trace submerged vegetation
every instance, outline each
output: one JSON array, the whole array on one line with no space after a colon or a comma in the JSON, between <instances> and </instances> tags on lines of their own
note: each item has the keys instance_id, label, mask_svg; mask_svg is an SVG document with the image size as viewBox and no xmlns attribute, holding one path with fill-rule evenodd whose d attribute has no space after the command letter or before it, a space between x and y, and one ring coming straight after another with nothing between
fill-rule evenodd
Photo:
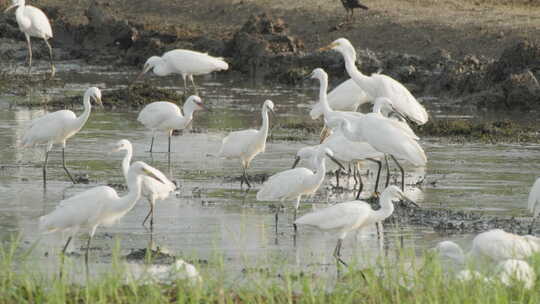
<instances>
[{"instance_id":1,"label":"submerged vegetation","mask_svg":"<svg viewBox=\"0 0 540 304\"><path fill-rule=\"evenodd\" d=\"M488 281L482 278L460 281L454 275L458 270L456 266L448 267L434 254L428 251L420 258L410 251L402 250L397 257L379 259L372 267L360 269L356 260L347 268L340 268L340 275L336 276L333 264L324 271L298 270L277 258L270 268L246 267L238 275L242 277L232 281L223 279L232 275L226 268L222 256L216 254L212 261L195 264L201 273L202 281L177 280L171 281L149 280L147 276L141 275L137 276L118 255L118 245L113 255L112 265L103 273L76 282L70 263L66 264L65 276L61 279L57 273L46 273L38 270L28 258L36 248L22 249L16 240L9 245L0 246L0 303L536 303L540 301L539 277L536 278L535 287L528 289L518 282L508 287L496 279L497 274L493 272L484 274L495 279ZM540 273L540 255L535 255L530 262L536 273Z\"/></svg>"}]
</instances>

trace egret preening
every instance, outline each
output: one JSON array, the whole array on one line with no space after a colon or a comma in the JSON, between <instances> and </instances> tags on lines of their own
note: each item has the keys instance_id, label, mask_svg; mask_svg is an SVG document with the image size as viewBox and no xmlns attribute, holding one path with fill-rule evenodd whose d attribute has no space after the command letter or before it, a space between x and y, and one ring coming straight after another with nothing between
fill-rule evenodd
<instances>
[{"instance_id":1,"label":"egret preening","mask_svg":"<svg viewBox=\"0 0 540 304\"><path fill-rule=\"evenodd\" d=\"M369 76L362 74L355 65L356 57L356 51L350 42L346 38L341 38L336 40L329 45L320 49L325 50L332 49L341 53L344 57L346 70L349 75L364 92L373 100L379 97L386 97L393 101L395 109L400 113L421 126L428 121L428 115L425 109L401 83L386 75L380 74L373 74Z\"/></svg>"},{"instance_id":2,"label":"egret preening","mask_svg":"<svg viewBox=\"0 0 540 304\"><path fill-rule=\"evenodd\" d=\"M380 159L385 156L384 154L376 150L366 142L349 141L339 130L336 130L319 145L305 147L299 150L296 155L296 160L293 168L300 159L303 158L310 160L311 169L315 169L317 164L316 161L316 155L319 149L329 148L334 154L334 158L341 162L353 163L353 175L356 181L358 171L359 161L366 159L377 163L379 173L381 169L381 163ZM363 183L360 174L358 174L358 181L360 185L356 198L358 199L363 189ZM336 183L339 187L339 172L336 175Z\"/></svg>"},{"instance_id":3,"label":"egret preening","mask_svg":"<svg viewBox=\"0 0 540 304\"><path fill-rule=\"evenodd\" d=\"M350 79L340 84L327 94L327 102L331 109L338 111L350 111L354 112L357 111L358 107L365 103L369 102L370 100L364 91L356 84L354 80ZM322 115L323 115L323 104L319 101L313 105L310 115L312 119L316 119Z\"/></svg>"},{"instance_id":4,"label":"egret preening","mask_svg":"<svg viewBox=\"0 0 540 304\"><path fill-rule=\"evenodd\" d=\"M295 200L294 213L294 220L296 220L297 213L302 195L311 195L315 193L323 182L326 173L325 156L327 156L339 164L339 162L333 157L333 153L329 148L318 149L317 161L318 165L315 173L307 168L295 168L280 172L270 177L258 192L256 198L260 201L274 201ZM276 231L277 229L279 208L278 207L275 215ZM295 223L294 226L295 235L297 228Z\"/></svg>"},{"instance_id":5,"label":"egret preening","mask_svg":"<svg viewBox=\"0 0 540 304\"><path fill-rule=\"evenodd\" d=\"M148 59L144 65L143 69L140 74L136 77L135 82L146 73L152 69L157 76L166 76L170 74L181 74L184 82L184 94L187 94L187 85L186 78L190 79L196 94L198 95L196 87L193 78L194 75L201 75L208 74L215 71L228 70L228 64L221 58L211 56L207 54L189 50L180 49L176 49L164 53L161 57L157 56L153 56Z\"/></svg>"},{"instance_id":6,"label":"egret preening","mask_svg":"<svg viewBox=\"0 0 540 304\"><path fill-rule=\"evenodd\" d=\"M416 166L425 166L427 159L424 151L417 141L418 137L403 123L383 116L381 110L383 106L393 107L392 101L386 98L378 98L375 103L374 112L364 115L353 128L347 119L339 118L326 123L331 127L339 125L342 132L349 140L356 141L365 141L378 151L390 155L399 168L401 172L402 191L404 191L405 183L405 174L403 169L396 158L404 159Z\"/></svg>"},{"instance_id":7,"label":"egret preening","mask_svg":"<svg viewBox=\"0 0 540 304\"><path fill-rule=\"evenodd\" d=\"M32 121L28 129L25 133L22 139L21 147L26 147L38 145L46 145L46 150L45 159L43 167L43 181L46 185L46 180L48 157L49 153L52 148L53 144L57 143L62 145L62 162L64 170L74 184L76 182L67 168L65 162L65 149L67 140L78 132L85 124L89 117L91 110L91 105L90 98L94 99L96 103L102 106L101 97L101 91L96 87L92 87L86 90L83 98L84 110L82 114L78 117L70 110L62 110L47 114Z\"/></svg>"},{"instance_id":8,"label":"egret preening","mask_svg":"<svg viewBox=\"0 0 540 304\"><path fill-rule=\"evenodd\" d=\"M333 232L338 234L338 241L333 254L337 261L347 265L341 258L341 248L343 240L349 232L369 226L383 221L393 214L394 207L392 202L402 199L410 201L403 193L400 189L394 186L388 186L382 193L379 200L381 208L374 211L369 203L362 201L350 201L337 204L331 206L305 215L296 220L294 224L301 225L311 226L323 231Z\"/></svg>"},{"instance_id":9,"label":"egret preening","mask_svg":"<svg viewBox=\"0 0 540 304\"><path fill-rule=\"evenodd\" d=\"M153 132L152 137L151 144L149 152L152 152L155 135L159 131L164 131L168 133L168 152L171 153L171 141L172 131L175 129L181 130L186 128L192 121L194 112L198 110L209 110L203 103L199 96L191 95L185 102L183 108L184 115L176 104L165 101L161 101L153 102L145 106L139 113L137 120Z\"/></svg>"},{"instance_id":10,"label":"egret preening","mask_svg":"<svg viewBox=\"0 0 540 304\"><path fill-rule=\"evenodd\" d=\"M51 79L55 74L55 68L53 62L52 48L48 41L53 35L50 23L47 17L42 10L30 5L25 5L25 0L12 0L13 4L7 8L4 12L6 12L13 8L17 7L15 15L19 28L24 34L26 39L28 50L28 73L30 73L32 64L32 60L31 37L35 37L43 39L49 50L49 55L51 70Z\"/></svg>"},{"instance_id":11,"label":"egret preening","mask_svg":"<svg viewBox=\"0 0 540 304\"><path fill-rule=\"evenodd\" d=\"M472 240L472 247L468 255L460 255L456 248L460 246L450 241L441 242L437 247L440 253L444 255L453 258L458 261L464 261L466 257L476 258L480 261L486 261L499 262L511 259L526 259L535 253L540 252L540 238L529 235L521 236L506 232L500 229L493 229L479 234ZM444 246L440 245L444 242Z\"/></svg>"},{"instance_id":12,"label":"egret preening","mask_svg":"<svg viewBox=\"0 0 540 304\"><path fill-rule=\"evenodd\" d=\"M79 229L88 229L89 238L87 244L85 255L85 263L88 272L88 253L91 241L98 226L102 225L109 226L113 224L132 209L141 195L142 181L142 176L145 175L160 181L155 169L142 162L134 162L131 166L128 173L127 183L129 191L127 195L119 197L117 193L113 188L106 186L98 186L85 191L70 198L61 201L55 210L39 219L40 230L44 232L66 232L70 234L62 251L63 255L73 237L77 233Z\"/></svg>"},{"instance_id":13,"label":"egret preening","mask_svg":"<svg viewBox=\"0 0 540 304\"><path fill-rule=\"evenodd\" d=\"M146 198L150 205L150 210L142 223L143 227L150 217L150 227L153 228L153 217L155 204L156 200L163 200L169 197L170 193L176 189L176 185L172 182L160 171L152 167L153 174L159 178L159 181L154 178L142 175L142 196ZM125 150L126 154L122 162L122 168L124 176L128 182L130 164L133 153L133 148L131 142L125 138L117 142L113 151Z\"/></svg>"},{"instance_id":14,"label":"egret preening","mask_svg":"<svg viewBox=\"0 0 540 304\"><path fill-rule=\"evenodd\" d=\"M532 187L529 194L528 201L528 210L532 213L533 217L533 219L529 228L529 234L532 234L534 224L536 219L540 213L540 178L535 181L535 182Z\"/></svg>"},{"instance_id":15,"label":"egret preening","mask_svg":"<svg viewBox=\"0 0 540 304\"><path fill-rule=\"evenodd\" d=\"M219 153L219 156L227 158L239 158L242 164L243 174L241 178L241 186L242 188L244 181L248 187L251 188L246 171L254 157L260 153L265 151L266 143L269 127L269 121L268 112L274 113L274 103L267 99L263 104L261 112L262 118L262 124L259 130L251 129L232 132L222 140L222 145Z\"/></svg>"}]
</instances>

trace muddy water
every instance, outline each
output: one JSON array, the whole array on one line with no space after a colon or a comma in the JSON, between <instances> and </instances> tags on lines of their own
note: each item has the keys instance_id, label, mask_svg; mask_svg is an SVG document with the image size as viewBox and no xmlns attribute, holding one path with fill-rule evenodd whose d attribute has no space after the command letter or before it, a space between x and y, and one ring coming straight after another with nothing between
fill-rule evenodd
<instances>
[{"instance_id":1,"label":"muddy water","mask_svg":"<svg viewBox=\"0 0 540 304\"><path fill-rule=\"evenodd\" d=\"M290 132L279 129L279 120L308 120L308 107L317 91L311 82L300 88L259 85L247 79L219 76L199 77L203 99L214 111L195 113L194 130L173 138L169 163L166 136L157 136L153 154L147 153L152 134L136 121L137 111L106 110L94 109L86 126L67 143L66 155L69 167L76 176L88 179L88 183L72 184L62 170L60 149L55 148L49 159L48 183L45 191L42 184L41 165L44 158L43 148L22 150L17 146L29 121L43 114L43 109L29 109L14 106L21 98L7 94L0 95L0 237L5 242L19 234L24 248L40 242L32 256L42 269L53 270L57 262L56 253L63 243L60 236L42 236L37 231L38 217L54 209L58 202L97 185L124 183L120 168L123 153L111 153L111 144L122 138L128 138L134 145L134 159L144 161L161 170L180 184L180 190L166 200L157 203L152 241L154 246L190 260L211 260L217 255L222 257L233 278L240 276L245 266L270 267L277 259L301 270L307 266L325 270L331 263L335 238L302 227L295 248L292 239L292 204L285 201L286 210L281 212L277 236L274 231L274 211L280 204L255 201L255 192L262 184L254 182L254 189L248 192L241 191L236 177L241 173L238 160L225 160L215 157L222 139L229 130L258 126L260 119L260 106L265 99L272 99L276 105L278 122L272 121L274 135ZM454 144L441 139L432 138L421 140L430 161L427 168L407 168L407 193L423 206L483 210L488 213L523 215L529 188L540 170L537 160L539 146L514 145ZM120 245L122 255L147 246L151 235L141 224L148 210L148 203L143 199L115 226L98 228L91 252L92 269L107 269L116 239ZM75 62L60 64L59 76L62 84L44 91L29 89L28 98L43 98L56 95L80 95L87 86L96 85L105 90L126 84L136 72L108 71L96 67L83 69ZM309 135L295 141L269 140L266 153L257 156L248 173L257 175L274 173L291 167L296 150L305 145L316 143L316 135ZM421 251L444 239L455 239L467 247L470 235L442 236L426 227L388 226L384 242L392 249L403 239L406 247ZM343 255L349 260L355 257L362 261L363 256L378 256L379 246L375 232L370 230L357 237L351 236L344 244ZM328 177L316 196L303 200L300 213L352 198L352 191L335 191L333 178ZM147 77L147 81L166 87L179 87L178 78ZM366 197L373 188L373 166L367 162L364 166ZM81 253L86 241L86 235L76 239L70 251ZM67 262L78 268L83 262L81 257L74 255ZM353 180L341 182L353 187ZM211 269L216 266L211 263L202 268Z\"/></svg>"}]
</instances>

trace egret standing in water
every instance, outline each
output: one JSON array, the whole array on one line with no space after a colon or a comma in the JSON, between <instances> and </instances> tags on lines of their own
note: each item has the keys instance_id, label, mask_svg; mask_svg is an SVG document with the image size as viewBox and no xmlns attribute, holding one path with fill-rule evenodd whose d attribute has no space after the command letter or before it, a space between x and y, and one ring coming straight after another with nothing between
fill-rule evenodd
<instances>
[{"instance_id":1,"label":"egret standing in water","mask_svg":"<svg viewBox=\"0 0 540 304\"><path fill-rule=\"evenodd\" d=\"M24 34L27 42L28 52L28 74L30 74L32 64L32 60L31 37L35 37L43 39L49 50L49 55L51 70L51 79L55 74L55 68L53 62L52 48L48 41L53 35L50 23L44 12L38 8L30 5L25 5L25 0L13 0L13 4L7 8L4 12L6 12L13 8L17 7L16 12L16 20L20 29Z\"/></svg>"},{"instance_id":2,"label":"egret standing in water","mask_svg":"<svg viewBox=\"0 0 540 304\"><path fill-rule=\"evenodd\" d=\"M175 129L181 130L186 128L192 121L194 112L198 110L209 110L203 103L200 97L193 95L188 98L185 102L183 108L184 116L178 106L172 102L162 101L153 102L145 106L139 113L137 120L153 132L152 137L151 144L149 152L152 152L155 135L159 131L166 131L168 134L168 152L171 153L171 141L172 131Z\"/></svg>"},{"instance_id":3,"label":"egret standing in water","mask_svg":"<svg viewBox=\"0 0 540 304\"><path fill-rule=\"evenodd\" d=\"M314 172L306 168L295 168L280 172L270 177L264 184L257 194L257 200L262 201L274 201L295 200L294 211L294 220L296 220L297 213L302 195L311 195L315 193L323 182L326 173L325 156L327 156L339 165L341 163L333 157L333 152L327 148L318 149L317 160L317 170ZM279 208L276 208L275 221L277 231ZM295 235L297 230L296 224L293 224Z\"/></svg>"},{"instance_id":4,"label":"egret standing in water","mask_svg":"<svg viewBox=\"0 0 540 304\"><path fill-rule=\"evenodd\" d=\"M390 186L382 192L379 200L381 208L374 211L369 203L362 201L352 201L341 203L304 215L295 221L296 225L312 226L326 232L333 232L338 234L338 241L333 254L337 261L346 266L347 265L341 258L341 252L342 242L349 232L367 227L382 221L391 216L394 210L393 202L402 199L410 201L403 193L400 189L394 186Z\"/></svg>"},{"instance_id":5,"label":"egret standing in water","mask_svg":"<svg viewBox=\"0 0 540 304\"><path fill-rule=\"evenodd\" d=\"M269 119L268 112L274 113L274 103L270 100L266 100L263 104L261 112L262 118L262 124L259 130L251 129L232 132L222 140L222 145L219 153L217 154L221 157L230 158L239 158L242 164L243 174L241 178L241 188L245 182L249 189L251 185L248 178L246 170L248 169L253 158L260 153L265 151L266 143L269 127Z\"/></svg>"},{"instance_id":6,"label":"egret standing in water","mask_svg":"<svg viewBox=\"0 0 540 304\"><path fill-rule=\"evenodd\" d=\"M161 182L155 169L142 162L135 162L129 168L127 183L129 191L127 195L119 197L117 193L113 188L106 186L100 186L92 188L67 199L61 201L55 210L39 219L40 230L47 233L56 232L68 232L69 236L66 243L63 248L62 254L64 254L74 235L76 235L79 229L88 229L89 238L87 242L85 254L85 264L88 272L88 254L91 241L98 226L102 225L109 226L115 223L132 209L141 195L142 183L142 176L144 175L157 180L155 181Z\"/></svg>"},{"instance_id":7,"label":"egret standing in water","mask_svg":"<svg viewBox=\"0 0 540 304\"><path fill-rule=\"evenodd\" d=\"M531 213L532 213L533 217L533 219L529 228L529 234L532 234L533 230L533 226L537 217L540 215L540 178L538 178L533 185L530 191L528 199L528 208Z\"/></svg>"},{"instance_id":8,"label":"egret standing in water","mask_svg":"<svg viewBox=\"0 0 540 304\"><path fill-rule=\"evenodd\" d=\"M143 69L133 82L135 82L146 73L151 70L158 76L166 76L172 74L179 74L182 76L184 83L184 94L187 94L187 83L186 79L189 78L192 84L196 95L198 95L196 87L193 78L194 75L202 75L217 71L228 70L228 64L221 58L211 56L207 54L189 50L177 49L164 53L161 57L157 56L153 56L148 59L144 65Z\"/></svg>"},{"instance_id":9,"label":"egret standing in water","mask_svg":"<svg viewBox=\"0 0 540 304\"><path fill-rule=\"evenodd\" d=\"M402 191L404 191L405 183L405 173L403 168L399 163L396 158L404 159L416 166L425 166L427 162L427 158L423 149L418 143L418 138L411 129L403 123L383 116L381 112L383 107L393 108L393 102L386 98L378 98L375 102L373 113L366 114L363 118L358 120L358 124L353 128L347 119L338 118L328 122L330 127L338 125L343 133L349 140L356 141L365 141L378 151L390 155L399 168L401 172Z\"/></svg>"},{"instance_id":10,"label":"egret standing in water","mask_svg":"<svg viewBox=\"0 0 540 304\"><path fill-rule=\"evenodd\" d=\"M379 97L385 97L390 99L394 104L396 110L400 113L421 126L428 121L428 115L425 109L414 97L407 88L393 78L383 74L373 74L370 76L365 75L359 71L355 64L356 60L356 51L348 39L341 38L336 40L329 45L319 50L327 50L332 49L341 53L344 57L346 70L349 75L364 92L373 100Z\"/></svg>"},{"instance_id":11,"label":"egret standing in water","mask_svg":"<svg viewBox=\"0 0 540 304\"><path fill-rule=\"evenodd\" d=\"M150 205L150 210L142 223L143 227L150 217L150 228L153 228L154 211L156 200L163 200L169 197L170 193L174 191L177 188L175 184L168 179L162 172L152 167L152 171L159 179L159 181L154 178L146 176L142 176L142 196L146 198ZM126 151L126 154L122 162L122 168L124 176L128 182L130 164L133 153L133 148L131 142L125 138L117 142L113 151L116 152L122 150Z\"/></svg>"},{"instance_id":12,"label":"egret standing in water","mask_svg":"<svg viewBox=\"0 0 540 304\"><path fill-rule=\"evenodd\" d=\"M91 104L90 99L94 99L96 103L102 106L101 97L101 91L96 87L92 87L86 90L83 98L84 110L82 114L78 117L70 110L62 110L47 114L41 117L34 119L30 124L29 128L25 133L22 139L21 147L28 147L38 145L46 145L46 150L45 159L43 167L43 179L44 185L46 184L47 166L49 153L52 148L53 144L57 143L62 144L62 164L66 173L73 183L76 183L66 166L65 161L65 154L66 140L78 133L85 124L89 117L91 110Z\"/></svg>"}]
</instances>

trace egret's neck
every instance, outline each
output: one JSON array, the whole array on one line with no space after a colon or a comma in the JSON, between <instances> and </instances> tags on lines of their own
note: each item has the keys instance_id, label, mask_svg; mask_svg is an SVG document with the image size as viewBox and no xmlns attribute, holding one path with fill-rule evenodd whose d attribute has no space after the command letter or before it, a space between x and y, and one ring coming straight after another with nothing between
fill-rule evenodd
<instances>
[{"instance_id":1,"label":"egret's neck","mask_svg":"<svg viewBox=\"0 0 540 304\"><path fill-rule=\"evenodd\" d=\"M83 98L84 110L82 114L75 120L74 127L75 128L77 132L82 128L87 121L91 112L91 108L90 95L85 93L84 97Z\"/></svg>"},{"instance_id":2,"label":"egret's neck","mask_svg":"<svg viewBox=\"0 0 540 304\"><path fill-rule=\"evenodd\" d=\"M324 115L327 115L332 112L332 110L329 105L328 102L327 97L328 81L328 77L327 75L323 75L319 80L320 82L319 101L321 104L323 111Z\"/></svg>"},{"instance_id":3,"label":"egret's neck","mask_svg":"<svg viewBox=\"0 0 540 304\"><path fill-rule=\"evenodd\" d=\"M128 178L128 174L131 161L133 152L132 146L128 146L126 149L126 153L124 158L122 162L122 167L124 176L127 182Z\"/></svg>"},{"instance_id":4,"label":"egret's neck","mask_svg":"<svg viewBox=\"0 0 540 304\"><path fill-rule=\"evenodd\" d=\"M383 192L379 200L381 207L379 210L374 211L374 217L373 215L374 222L377 222L382 221L392 215L392 214L394 210L394 206L392 202L392 196L387 193Z\"/></svg>"},{"instance_id":5,"label":"egret's neck","mask_svg":"<svg viewBox=\"0 0 540 304\"><path fill-rule=\"evenodd\" d=\"M344 137L351 141L355 141L356 136L357 137L352 130L349 121L346 120L345 119L341 125L340 129Z\"/></svg>"},{"instance_id":6,"label":"egret's neck","mask_svg":"<svg viewBox=\"0 0 540 304\"><path fill-rule=\"evenodd\" d=\"M193 118L193 114L195 110L196 105L191 102L186 102L183 107L183 116L177 116L176 119L176 124L178 129L184 129L189 123Z\"/></svg>"},{"instance_id":7,"label":"egret's neck","mask_svg":"<svg viewBox=\"0 0 540 304\"><path fill-rule=\"evenodd\" d=\"M263 135L266 137L267 133L268 135L269 123L268 109L265 104L262 109L261 116L262 114L262 124L260 129L261 130L259 131L266 135Z\"/></svg>"},{"instance_id":8,"label":"egret's neck","mask_svg":"<svg viewBox=\"0 0 540 304\"><path fill-rule=\"evenodd\" d=\"M371 77L365 75L359 71L355 63L356 61L356 54L353 50L353 52L342 52L344 58L346 70L349 75L362 90L366 92L371 98L375 98L374 86L371 85Z\"/></svg>"},{"instance_id":9,"label":"egret's neck","mask_svg":"<svg viewBox=\"0 0 540 304\"><path fill-rule=\"evenodd\" d=\"M134 206L139 199L141 195L142 181L142 176L139 174L136 175L132 173L128 174L127 183L129 191L128 194L122 197L113 205L111 205L109 209L111 213L126 213L130 211Z\"/></svg>"},{"instance_id":10,"label":"egret's neck","mask_svg":"<svg viewBox=\"0 0 540 304\"><path fill-rule=\"evenodd\" d=\"M382 115L382 113L383 103L379 102L375 102L374 107L373 105L373 109L372 111L377 114Z\"/></svg>"},{"instance_id":11,"label":"egret's neck","mask_svg":"<svg viewBox=\"0 0 540 304\"><path fill-rule=\"evenodd\" d=\"M166 61L161 58L158 59L154 65L153 69L153 73L158 76L165 76L170 74L171 72L166 62Z\"/></svg>"},{"instance_id":12,"label":"egret's neck","mask_svg":"<svg viewBox=\"0 0 540 304\"><path fill-rule=\"evenodd\" d=\"M324 154L318 156L319 158L319 162L316 174L315 173L315 177L317 180L322 179L320 180L324 179L326 172L325 160L326 161Z\"/></svg>"}]
</instances>

